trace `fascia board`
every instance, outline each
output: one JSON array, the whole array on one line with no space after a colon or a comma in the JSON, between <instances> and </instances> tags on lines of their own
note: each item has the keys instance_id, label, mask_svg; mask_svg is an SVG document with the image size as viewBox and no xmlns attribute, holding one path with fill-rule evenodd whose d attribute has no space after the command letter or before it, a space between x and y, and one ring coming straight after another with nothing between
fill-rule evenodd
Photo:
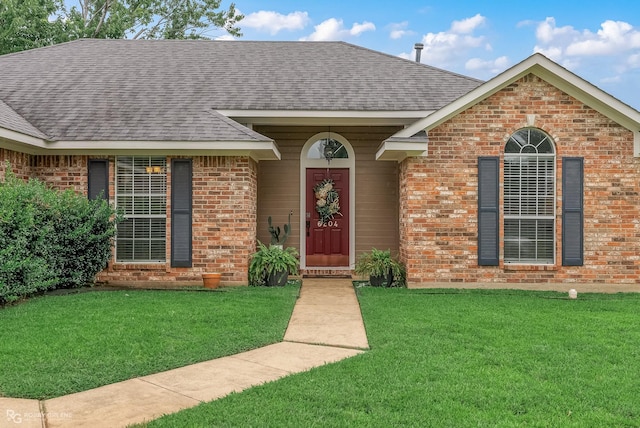
<instances>
[{"instance_id":1,"label":"fascia board","mask_svg":"<svg viewBox=\"0 0 640 428\"><path fill-rule=\"evenodd\" d=\"M109 155L156 154L179 155L224 156L249 156L256 160L281 160L281 154L275 142L271 140L262 142L230 141L221 142L193 141L66 141L44 142L37 144L21 144L13 142L0 142L0 146L27 153L42 155L49 154L68 155L72 154L81 155Z\"/></svg>"},{"instance_id":2,"label":"fascia board","mask_svg":"<svg viewBox=\"0 0 640 428\"><path fill-rule=\"evenodd\" d=\"M640 143L636 135L640 127L640 112L627 105L571 72L540 54L535 54L527 59L482 85L455 101L430 115L395 134L394 137L408 137L422 130L428 131L495 93L526 75L532 73L626 128L634 132L636 153L640 153Z\"/></svg>"},{"instance_id":3,"label":"fascia board","mask_svg":"<svg viewBox=\"0 0 640 428\"><path fill-rule=\"evenodd\" d=\"M399 125L406 126L432 113L434 110L394 111L328 111L296 110L218 110L218 112L241 123L249 123L255 125L369 125Z\"/></svg>"},{"instance_id":4,"label":"fascia board","mask_svg":"<svg viewBox=\"0 0 640 428\"><path fill-rule=\"evenodd\" d=\"M409 157L426 156L428 148L428 142L394 142L386 141L381 144L376 153L375 158L376 160L387 161L395 161L400 162Z\"/></svg>"},{"instance_id":5,"label":"fascia board","mask_svg":"<svg viewBox=\"0 0 640 428\"><path fill-rule=\"evenodd\" d=\"M552 62L549 68L538 67L534 73L544 80L593 109L619 124L631 130L640 129L640 113L636 110L581 78Z\"/></svg>"},{"instance_id":6,"label":"fascia board","mask_svg":"<svg viewBox=\"0 0 640 428\"><path fill-rule=\"evenodd\" d=\"M490 96L527 74L534 63L535 55L488 81L439 110L396 133L393 137L409 137L423 130L427 131L437 126L484 99Z\"/></svg>"},{"instance_id":7,"label":"fascia board","mask_svg":"<svg viewBox=\"0 0 640 428\"><path fill-rule=\"evenodd\" d=\"M40 148L46 146L46 141L40 138L35 137L4 128L0 128L0 140L4 139L10 141L14 144L19 146L23 146L26 148L32 147L34 149Z\"/></svg>"}]
</instances>

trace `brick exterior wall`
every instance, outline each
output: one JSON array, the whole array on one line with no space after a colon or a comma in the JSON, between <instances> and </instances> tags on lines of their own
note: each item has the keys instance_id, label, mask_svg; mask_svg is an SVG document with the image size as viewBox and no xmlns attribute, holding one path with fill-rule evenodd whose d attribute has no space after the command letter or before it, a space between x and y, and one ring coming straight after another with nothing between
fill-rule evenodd
<instances>
[{"instance_id":1,"label":"brick exterior wall","mask_svg":"<svg viewBox=\"0 0 640 428\"><path fill-rule=\"evenodd\" d=\"M199 156L193 158L192 241L192 268L179 268L171 267L170 259L171 249L171 181L170 158L167 159L167 244L166 248L167 262L162 264L119 263L111 262L108 268L99 275L98 280L102 282L135 284L164 283L202 285L201 272L222 272L221 285L246 285L248 281L248 266L250 254L256 250L257 186L257 163L248 157L213 157ZM109 175L113 184L115 158ZM111 191L112 199L115 192Z\"/></svg>"},{"instance_id":2,"label":"brick exterior wall","mask_svg":"<svg viewBox=\"0 0 640 428\"><path fill-rule=\"evenodd\" d=\"M87 172L87 166L88 156L76 155L54 156L50 155L44 156L39 156L33 155L30 160L30 169L31 177L36 178L44 182L50 186L62 190L71 189L76 192L87 195L87 181L88 177Z\"/></svg>"},{"instance_id":3,"label":"brick exterior wall","mask_svg":"<svg viewBox=\"0 0 640 428\"><path fill-rule=\"evenodd\" d=\"M496 93L429 132L428 157L407 158L399 167L399 224L400 258L407 266L409 286L417 286L438 283L640 283L640 159L633 157L633 136L631 132L537 77L529 75ZM515 265L477 266L477 160L479 156L500 156L502 166L505 142L516 130L533 125L554 138L556 153L556 260L553 265L535 266ZM258 166L248 157L203 157L193 157L193 268L171 268L169 259L171 244L171 182L170 157L167 163L167 262L160 264L111 263L98 277L98 281L143 283L152 282L201 284L201 272L221 271L223 285L246 285L249 258L256 246ZM562 240L562 157L584 157L584 266L568 267L561 266ZM57 188L74 190L86 194L88 156L35 156L0 148L0 178L4 177L7 159L17 177L41 179ZM110 157L110 202L114 203L115 157ZM502 173L500 179L502 204ZM503 217L499 226L502 234Z\"/></svg>"},{"instance_id":4,"label":"brick exterior wall","mask_svg":"<svg viewBox=\"0 0 640 428\"><path fill-rule=\"evenodd\" d=\"M98 282L121 283L138 283L147 285L151 282L168 282L176 284L201 284L201 272L222 272L222 285L246 285L248 280L248 265L250 256L256 248L257 196L257 163L248 157L200 157L193 157L193 263L192 268L172 268L169 260L171 252L171 181L170 158L167 159L167 262L162 264L118 263L111 261L107 269L98 275ZM86 195L88 187L88 157L83 155L45 156L30 155L0 148L0 177L4 178L7 159L15 175L22 179L37 178L57 189L70 189ZM115 205L115 159L112 155L110 159L110 204Z\"/></svg>"},{"instance_id":5,"label":"brick exterior wall","mask_svg":"<svg viewBox=\"0 0 640 428\"><path fill-rule=\"evenodd\" d=\"M428 157L406 159L400 166L400 226L401 258L407 265L409 286L417 286L443 282L524 283L637 283L640 279L640 200L639 159L633 157L633 133L533 75L529 75L484 100L429 132ZM537 266L505 265L502 260L504 243L500 243L500 266L477 266L477 156L499 156L503 167L505 142L514 132L529 125L526 115L534 115L534 125L554 138L556 151L556 260L554 265ZM564 267L561 260L562 242L562 157L576 156L584 158L584 266ZM501 170L500 181L500 199L502 207L503 174ZM500 231L502 241L503 216L501 212Z\"/></svg>"},{"instance_id":6,"label":"brick exterior wall","mask_svg":"<svg viewBox=\"0 0 640 428\"><path fill-rule=\"evenodd\" d=\"M4 181L7 168L7 161L12 171L18 178L27 179L30 177L30 160L31 156L29 154L21 153L6 149L0 147L0 181Z\"/></svg>"},{"instance_id":7,"label":"brick exterior wall","mask_svg":"<svg viewBox=\"0 0 640 428\"><path fill-rule=\"evenodd\" d=\"M194 159L193 208L193 269L202 272L222 272L222 284L246 285L248 281L248 265L250 256L256 249L257 197L257 163L248 157L198 157Z\"/></svg>"}]
</instances>

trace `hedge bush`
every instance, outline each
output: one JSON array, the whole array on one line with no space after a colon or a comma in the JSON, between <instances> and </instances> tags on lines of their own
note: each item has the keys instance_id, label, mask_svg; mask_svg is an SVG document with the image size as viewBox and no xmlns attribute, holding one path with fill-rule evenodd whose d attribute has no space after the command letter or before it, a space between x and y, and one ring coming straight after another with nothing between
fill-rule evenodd
<instances>
[{"instance_id":1,"label":"hedge bush","mask_svg":"<svg viewBox=\"0 0 640 428\"><path fill-rule=\"evenodd\" d=\"M11 302L38 292L55 288L74 288L92 284L96 274L105 268L111 256L111 248L117 225L121 218L103 199L90 200L70 190L61 191L50 188L40 181L32 179L28 181L19 180L8 169L4 182L0 182L0 304Z\"/></svg>"}]
</instances>

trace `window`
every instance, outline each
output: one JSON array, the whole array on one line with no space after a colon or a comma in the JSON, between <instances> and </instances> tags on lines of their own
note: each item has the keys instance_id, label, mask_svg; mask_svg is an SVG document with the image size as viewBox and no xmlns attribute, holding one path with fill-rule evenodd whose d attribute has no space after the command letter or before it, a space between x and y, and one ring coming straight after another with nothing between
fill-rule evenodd
<instances>
[{"instance_id":1,"label":"window","mask_svg":"<svg viewBox=\"0 0 640 428\"><path fill-rule=\"evenodd\" d=\"M116 161L116 208L122 211L124 215L124 221L119 224L116 239L116 262L166 262L166 159L162 157L137 157L118 157Z\"/></svg>"},{"instance_id":2,"label":"window","mask_svg":"<svg viewBox=\"0 0 640 428\"><path fill-rule=\"evenodd\" d=\"M348 158L348 153L346 149L343 144L338 141L334 139L328 138L324 138L315 142L309 149L307 157L310 159L326 159L325 153L330 150L331 154L331 159L344 159Z\"/></svg>"},{"instance_id":3,"label":"window","mask_svg":"<svg viewBox=\"0 0 640 428\"><path fill-rule=\"evenodd\" d=\"M555 156L553 142L547 134L535 128L526 128L518 131L510 137L505 147L504 168L504 263L547 264L554 264L555 232Z\"/></svg>"}]
</instances>

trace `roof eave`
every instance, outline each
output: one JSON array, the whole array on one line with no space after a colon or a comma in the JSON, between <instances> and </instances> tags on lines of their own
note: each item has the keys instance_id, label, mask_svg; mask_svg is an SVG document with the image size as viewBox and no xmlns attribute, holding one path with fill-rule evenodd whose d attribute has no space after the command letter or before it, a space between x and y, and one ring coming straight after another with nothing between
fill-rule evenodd
<instances>
[{"instance_id":1,"label":"roof eave","mask_svg":"<svg viewBox=\"0 0 640 428\"><path fill-rule=\"evenodd\" d=\"M228 110L218 110L218 112L240 123L256 125L280 125L290 126L315 125L369 126L373 125L384 126L407 126L424 117L434 112L434 110L388 111L339 111L293 110L278 110L230 109Z\"/></svg>"},{"instance_id":2,"label":"roof eave","mask_svg":"<svg viewBox=\"0 0 640 428\"><path fill-rule=\"evenodd\" d=\"M426 141L414 142L404 142L385 140L378 149L375 156L376 160L401 162L408 157L426 156L428 148L428 144Z\"/></svg>"},{"instance_id":3,"label":"roof eave","mask_svg":"<svg viewBox=\"0 0 640 428\"><path fill-rule=\"evenodd\" d=\"M47 142L43 139L5 128L0 127L0 146L8 149L23 152L29 154L34 154L40 148L45 146Z\"/></svg>"},{"instance_id":4,"label":"roof eave","mask_svg":"<svg viewBox=\"0 0 640 428\"><path fill-rule=\"evenodd\" d=\"M30 154L41 155L47 154L66 155L146 155L159 154L172 155L213 156L248 156L257 161L268 160L281 160L281 154L274 140L256 141L119 141L108 141L60 141L48 142L40 141L33 144L22 144L11 141L5 142L0 142L0 146Z\"/></svg>"},{"instance_id":5,"label":"roof eave","mask_svg":"<svg viewBox=\"0 0 640 428\"><path fill-rule=\"evenodd\" d=\"M634 133L634 156L640 156L640 113L636 110L540 54L536 53L525 60L490 80L439 110L429 115L398 132L393 137L409 137L422 130L428 131L453 117L530 73L534 74L614 121L628 129Z\"/></svg>"}]
</instances>

